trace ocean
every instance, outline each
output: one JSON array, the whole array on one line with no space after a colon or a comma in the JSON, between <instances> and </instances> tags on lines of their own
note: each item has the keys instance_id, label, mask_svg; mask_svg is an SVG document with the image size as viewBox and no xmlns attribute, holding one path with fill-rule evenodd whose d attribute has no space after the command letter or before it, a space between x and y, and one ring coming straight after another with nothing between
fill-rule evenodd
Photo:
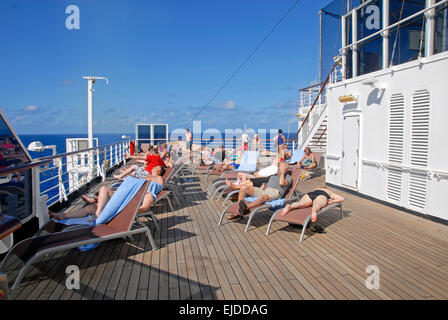
<instances>
[{"instance_id":1,"label":"ocean","mask_svg":"<svg viewBox=\"0 0 448 320\"><path fill-rule=\"evenodd\" d=\"M35 134L33 135L18 135L26 149L30 143L36 141L40 141L45 146L52 145L56 145L57 154L61 154L66 152L66 138L86 138L87 134ZM41 181L49 180L41 184L41 192L47 190L47 192L43 192L43 194L47 194L49 199L54 198L54 200L47 202L48 206L58 200L57 194L58 194L57 179L49 179L52 177L57 175L57 168L41 173L40 177ZM123 133L118 134L94 134L94 138L98 138L98 145L101 146L123 141L122 137ZM36 159L52 155L52 150L49 149L42 152L37 152L29 151L30 156L34 159ZM284 133L284 136L292 138L296 134L294 133ZM135 139L135 134L126 133L126 136L131 137L131 141ZM203 146L211 143L211 141L200 141ZM233 147L240 143L236 139L233 143ZM63 178L64 182L68 178L68 174L64 174ZM270 139L269 133L267 133L267 139ZM69 183L65 183L67 189ZM50 164L50 168L54 165ZM224 136L224 131L221 135Z\"/></svg>"}]
</instances>

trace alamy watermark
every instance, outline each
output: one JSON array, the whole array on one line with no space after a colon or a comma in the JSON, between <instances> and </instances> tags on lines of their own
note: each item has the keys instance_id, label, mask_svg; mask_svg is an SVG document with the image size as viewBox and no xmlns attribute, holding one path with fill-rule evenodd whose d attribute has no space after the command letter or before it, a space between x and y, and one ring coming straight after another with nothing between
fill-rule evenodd
<instances>
[{"instance_id":1,"label":"alamy watermark","mask_svg":"<svg viewBox=\"0 0 448 320\"><path fill-rule=\"evenodd\" d=\"M366 269L365 271L368 275L365 282L367 289L372 290L379 290L380 288L380 270L378 266L374 265L369 265Z\"/></svg>"},{"instance_id":2,"label":"alamy watermark","mask_svg":"<svg viewBox=\"0 0 448 320\"><path fill-rule=\"evenodd\" d=\"M78 6L76 5L70 5L66 7L66 9L65 13L69 15L66 19L65 24L67 29L70 30L79 30L80 28L80 10Z\"/></svg>"},{"instance_id":3,"label":"alamy watermark","mask_svg":"<svg viewBox=\"0 0 448 320\"><path fill-rule=\"evenodd\" d=\"M80 271L78 266L74 265L70 265L68 266L67 266L65 271L67 276L65 283L67 289L71 290L75 289L76 290L80 289Z\"/></svg>"}]
</instances>

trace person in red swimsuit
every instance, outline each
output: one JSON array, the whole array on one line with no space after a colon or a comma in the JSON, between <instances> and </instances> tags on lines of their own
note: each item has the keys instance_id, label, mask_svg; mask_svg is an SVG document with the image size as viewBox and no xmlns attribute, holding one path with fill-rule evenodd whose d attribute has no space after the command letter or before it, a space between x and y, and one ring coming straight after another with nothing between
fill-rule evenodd
<instances>
[{"instance_id":1,"label":"person in red swimsuit","mask_svg":"<svg viewBox=\"0 0 448 320\"><path fill-rule=\"evenodd\" d=\"M121 180L125 177L129 175L133 175L138 178L144 178L149 175L154 167L159 166L165 168L166 164L158 154L158 150L156 148L152 148L149 152L149 154L145 156L133 156L127 157L135 159L137 163L144 164L144 169L136 164L133 165L118 175L113 175L114 178Z\"/></svg>"}]
</instances>

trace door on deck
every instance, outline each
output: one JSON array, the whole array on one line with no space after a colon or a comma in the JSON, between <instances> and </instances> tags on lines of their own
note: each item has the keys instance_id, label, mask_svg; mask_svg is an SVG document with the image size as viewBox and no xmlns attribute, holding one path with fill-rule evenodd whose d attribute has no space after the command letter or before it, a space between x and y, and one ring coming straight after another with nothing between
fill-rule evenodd
<instances>
[{"instance_id":1,"label":"door on deck","mask_svg":"<svg viewBox=\"0 0 448 320\"><path fill-rule=\"evenodd\" d=\"M359 116L345 116L343 123L343 141L342 164L342 184L346 186L351 188L358 189L358 176L359 154L359 137L360 123Z\"/></svg>"}]
</instances>

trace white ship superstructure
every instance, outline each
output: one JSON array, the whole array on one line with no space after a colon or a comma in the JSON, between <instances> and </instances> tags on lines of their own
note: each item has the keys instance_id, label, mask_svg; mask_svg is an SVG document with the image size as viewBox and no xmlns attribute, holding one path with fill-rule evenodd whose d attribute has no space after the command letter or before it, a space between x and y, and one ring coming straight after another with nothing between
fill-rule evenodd
<instances>
[{"instance_id":1,"label":"white ship superstructure","mask_svg":"<svg viewBox=\"0 0 448 320\"><path fill-rule=\"evenodd\" d=\"M307 121L301 131L299 148L308 145L318 149L317 141L326 149L326 183L353 190L367 196L447 222L448 218L444 197L448 190L448 171L446 142L448 110L446 106L448 99L447 81L448 65L447 38L447 1L425 0L418 1L384 0L361 1L340 15L341 38L338 56L334 57L335 64L327 83L313 87L315 96L322 87L322 97L318 97L310 116L314 121ZM299 110L305 117L314 99L308 100ZM334 1L342 6L345 10L347 1ZM306 96L313 89L307 88L301 95Z\"/></svg>"}]
</instances>

